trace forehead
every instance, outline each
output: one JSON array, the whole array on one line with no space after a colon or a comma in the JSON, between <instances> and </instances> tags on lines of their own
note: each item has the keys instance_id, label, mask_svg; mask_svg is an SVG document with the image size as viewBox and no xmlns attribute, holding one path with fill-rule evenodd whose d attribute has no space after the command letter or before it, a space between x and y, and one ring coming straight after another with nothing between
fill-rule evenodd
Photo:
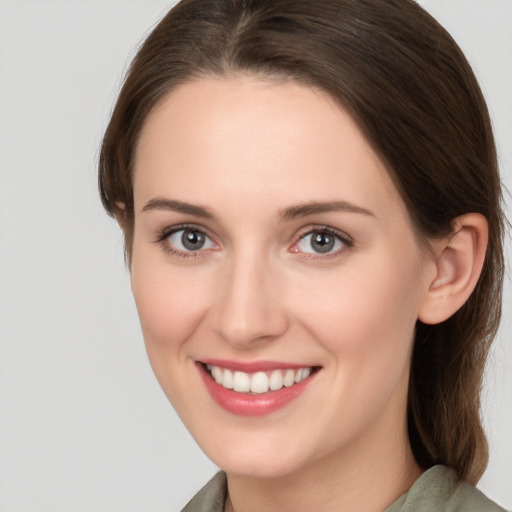
<instances>
[{"instance_id":1,"label":"forehead","mask_svg":"<svg viewBox=\"0 0 512 512\"><path fill-rule=\"evenodd\" d=\"M224 79L206 78L182 85L167 95L148 117L141 133L135 161L134 191L136 205L159 195L170 195L178 199L204 203L212 199L214 191L227 200L244 197L247 205L261 197L269 198L281 203L323 200L348 200L370 204L401 201L384 165L363 136L352 118L324 92L292 82L278 82L245 76Z\"/></svg>"}]
</instances>

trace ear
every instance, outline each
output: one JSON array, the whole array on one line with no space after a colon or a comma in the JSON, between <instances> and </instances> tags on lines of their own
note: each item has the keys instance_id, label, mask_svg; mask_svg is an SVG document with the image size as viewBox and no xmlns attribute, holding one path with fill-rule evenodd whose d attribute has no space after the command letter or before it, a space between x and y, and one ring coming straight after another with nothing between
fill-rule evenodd
<instances>
[{"instance_id":1,"label":"ear","mask_svg":"<svg viewBox=\"0 0 512 512\"><path fill-rule=\"evenodd\" d=\"M419 310L418 319L426 324L437 324L444 321L453 315L468 299L475 287L480 276L484 263L488 240L488 222L482 214L470 213L456 218L452 223L453 231L449 236L434 243L434 252L435 276L432 280Z\"/></svg>"},{"instance_id":2,"label":"ear","mask_svg":"<svg viewBox=\"0 0 512 512\"><path fill-rule=\"evenodd\" d=\"M122 202L117 201L119 202L115 202L115 205L114 214L119 225L122 231L123 230L124 232L125 224L125 219L126 211L125 204Z\"/></svg>"}]
</instances>

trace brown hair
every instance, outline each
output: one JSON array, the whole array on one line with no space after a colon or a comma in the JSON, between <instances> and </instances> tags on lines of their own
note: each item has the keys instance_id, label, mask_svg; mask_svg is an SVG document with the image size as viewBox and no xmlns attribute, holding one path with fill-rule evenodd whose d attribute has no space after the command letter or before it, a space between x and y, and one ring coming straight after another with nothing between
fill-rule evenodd
<instances>
[{"instance_id":1,"label":"brown hair","mask_svg":"<svg viewBox=\"0 0 512 512\"><path fill-rule=\"evenodd\" d=\"M458 312L440 325L425 325L418 322L411 370L408 411L410 441L418 463L426 468L439 462L455 468L460 478L475 484L487 466L487 444L480 417L480 393L484 364L500 320L502 283L504 268L502 245L504 221L495 146L487 107L474 75L461 50L446 31L413 0L195 0L183 0L166 15L142 45L129 70L104 137L99 164L99 182L102 201L109 214L118 213L120 202L124 207L127 258L130 258L134 220L132 179L134 155L142 125L158 101L178 85L202 76L226 76L240 72L293 80L326 91L353 116L372 147L380 154L407 206L421 241L448 234L454 217L470 212L483 213L489 224L489 242L484 268L473 294Z\"/></svg>"}]
</instances>

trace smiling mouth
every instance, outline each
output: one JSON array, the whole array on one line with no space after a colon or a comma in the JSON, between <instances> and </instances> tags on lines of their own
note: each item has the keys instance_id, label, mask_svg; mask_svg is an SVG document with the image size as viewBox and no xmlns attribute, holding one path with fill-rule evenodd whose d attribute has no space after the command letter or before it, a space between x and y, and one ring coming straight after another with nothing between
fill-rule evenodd
<instances>
[{"instance_id":1,"label":"smiling mouth","mask_svg":"<svg viewBox=\"0 0 512 512\"><path fill-rule=\"evenodd\" d=\"M283 388L290 388L299 383L309 378L321 368L318 366L309 367L282 369L277 369L269 371L260 371L252 373L248 373L240 371L235 371L210 364L203 364L206 371L216 383L226 389L245 394L254 395L266 393L270 391L277 391Z\"/></svg>"}]
</instances>

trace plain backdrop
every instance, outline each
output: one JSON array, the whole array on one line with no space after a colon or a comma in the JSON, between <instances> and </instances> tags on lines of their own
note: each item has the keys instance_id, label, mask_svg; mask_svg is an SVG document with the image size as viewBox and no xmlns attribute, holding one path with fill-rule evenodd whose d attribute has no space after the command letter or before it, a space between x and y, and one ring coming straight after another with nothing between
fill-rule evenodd
<instances>
[{"instance_id":1,"label":"plain backdrop","mask_svg":"<svg viewBox=\"0 0 512 512\"><path fill-rule=\"evenodd\" d=\"M217 468L198 450L165 398L150 371L123 261L122 238L115 223L103 213L96 190L96 164L99 143L129 59L149 30L172 4L162 0L0 0L0 512L95 512L178 511ZM512 0L423 0L423 4L448 28L472 61L489 103L496 131L504 180L512 190ZM512 508L512 409L511 282L506 283L505 318L488 368L485 398L485 421L491 444L491 463L479 487L507 508Z\"/></svg>"}]
</instances>

